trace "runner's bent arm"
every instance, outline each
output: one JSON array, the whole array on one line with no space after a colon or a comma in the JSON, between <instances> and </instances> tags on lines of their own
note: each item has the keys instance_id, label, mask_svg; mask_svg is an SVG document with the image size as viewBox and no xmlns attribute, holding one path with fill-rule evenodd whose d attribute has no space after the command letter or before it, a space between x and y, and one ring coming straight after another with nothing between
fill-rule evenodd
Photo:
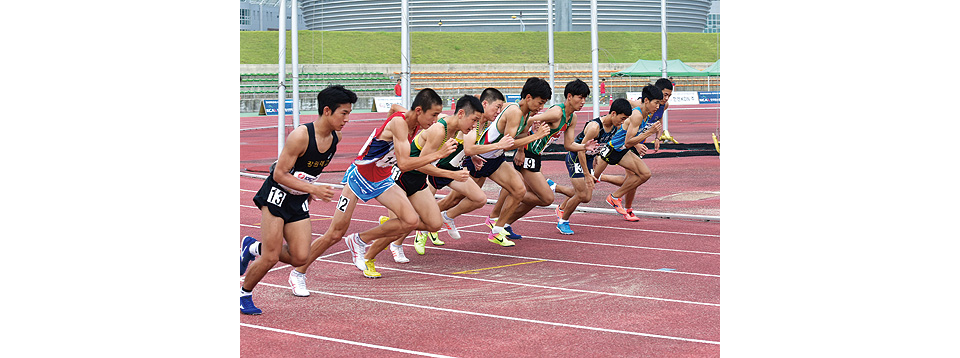
<instances>
[{"instance_id":1,"label":"runner's bent arm","mask_svg":"<svg viewBox=\"0 0 960 358\"><path fill-rule=\"evenodd\" d=\"M309 135L305 127L300 126L289 135L279 156L273 172L273 178L276 182L294 190L309 193L316 199L329 201L333 194L333 190L326 186L319 186L304 182L294 177L290 172L299 157L305 153L309 142Z\"/></svg>"},{"instance_id":2,"label":"runner's bent arm","mask_svg":"<svg viewBox=\"0 0 960 358\"><path fill-rule=\"evenodd\" d=\"M410 157L410 143L408 140L408 135L409 131L405 121L396 117L387 126L392 134L397 163L396 164L400 171L405 172L417 169L425 165L441 159L454 151L456 147L455 140L452 149L448 141L441 150L427 155L422 154L418 157Z\"/></svg>"}]
</instances>

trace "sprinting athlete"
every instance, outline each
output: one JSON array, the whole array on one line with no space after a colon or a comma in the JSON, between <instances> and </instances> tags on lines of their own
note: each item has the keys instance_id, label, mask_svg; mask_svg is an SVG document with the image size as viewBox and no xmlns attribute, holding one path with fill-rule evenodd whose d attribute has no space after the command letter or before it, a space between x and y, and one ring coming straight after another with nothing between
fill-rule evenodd
<instances>
[{"instance_id":1,"label":"sprinting athlete","mask_svg":"<svg viewBox=\"0 0 960 358\"><path fill-rule=\"evenodd\" d=\"M362 233L346 236L345 242L353 255L353 263L365 266L364 276L374 278L381 276L375 270L373 260L365 261L364 257L366 246L361 237L368 235L374 238L397 235L411 230L420 222L417 214L402 190L396 186L392 177L392 166L397 165L401 171L413 170L448 155L456 148L456 142L451 139L438 151L428 156L410 157L410 142L419 127L431 125L442 109L441 98L431 89L427 88L420 91L415 98L410 111L393 113L381 126L374 130L345 174L342 182L344 186L331 223L326 233L312 243L308 262L293 271L305 273L310 264L328 248L340 240L346 232L358 199L365 202L375 199L382 205L397 214L397 218ZM299 281L294 288L305 287L305 281Z\"/></svg>"},{"instance_id":2,"label":"sprinting athlete","mask_svg":"<svg viewBox=\"0 0 960 358\"><path fill-rule=\"evenodd\" d=\"M423 154L431 152L448 138L456 138L459 144L456 151L431 165L426 165L416 172L404 172L398 181L408 192L416 190L410 197L425 223L426 217L447 223L448 228L452 225L453 219L461 214L480 208L486 201L486 197L481 188L472 180L467 180L470 174L463 167L465 156L463 135L473 130L476 122L482 116L484 109L480 100L473 96L465 95L457 101L454 115L443 117L435 124L420 133L414 141L413 156L419 147ZM437 202L434 198L435 191L448 185L455 191L467 197L448 212L440 212ZM420 227L415 237L414 248L419 255L425 254L425 243L429 232L439 230L439 224L434 227ZM455 238L460 238L454 227L447 231ZM419 207L413 198L417 198L422 203ZM507 143L501 143L493 148L503 147ZM400 238L406 238L406 234ZM434 245L438 244L434 239Z\"/></svg>"},{"instance_id":3,"label":"sprinting athlete","mask_svg":"<svg viewBox=\"0 0 960 358\"><path fill-rule=\"evenodd\" d=\"M633 109L631 116L620 126L621 130L617 132L606 146L601 147L599 154L605 163L598 163L595 173L596 178L600 176L607 165L619 165L625 169L625 176L622 185L613 193L607 196L606 201L630 222L639 220L633 213L622 206L620 198L628 192L633 191L650 178L651 174L649 169L640 158L646 151L646 147L643 143L647 138L654 135L661 130L662 126L661 122L652 120L654 114L657 110L663 98L662 91L653 85L648 85L643 88L641 96L641 105Z\"/></svg>"},{"instance_id":4,"label":"sprinting athlete","mask_svg":"<svg viewBox=\"0 0 960 358\"><path fill-rule=\"evenodd\" d=\"M504 151L522 148L537 140L549 135L550 129L548 125L529 120L532 116L538 112L552 95L550 84L540 78L532 77L527 79L521 91L521 99L516 103L508 103L495 120L477 135L476 144L485 145L496 143L508 137L514 137L514 142L511 147L476 154L482 165L478 167L472 160L464 163L474 178L490 177L502 187L497 205L503 209L498 214L504 216L510 215L527 193L522 178L511 163L505 163ZM492 213L485 223L492 229L487 240L507 248L516 244L507 236L510 234L503 223L497 221L498 216ZM473 155L472 148L465 148L469 155ZM471 139L468 133L464 141Z\"/></svg>"},{"instance_id":5,"label":"sprinting athlete","mask_svg":"<svg viewBox=\"0 0 960 358\"><path fill-rule=\"evenodd\" d=\"M565 149L569 151L578 151L593 150L596 146L596 141L592 138L583 143L575 142L576 112L582 108L590 91L589 86L581 80L577 79L567 83L564 92L565 102L552 106L544 113L534 116L531 120L547 124L550 130L549 134L527 145L522 151L518 150L514 159L514 166L522 176L528 192L516 209L511 213L500 213L504 224L512 224L535 207L549 205L553 203L555 196L550 184L540 171L541 167L541 155L549 142L560 137L562 132ZM496 214L496 207L492 215Z\"/></svg>"},{"instance_id":6,"label":"sprinting athlete","mask_svg":"<svg viewBox=\"0 0 960 358\"><path fill-rule=\"evenodd\" d=\"M659 107L648 122L653 123L661 120L665 112L669 107L669 99L672 95L673 85L669 79L665 78L660 78L655 82L654 86L661 90L663 94L663 99ZM622 205L627 213L624 217L629 221L639 221L632 213L632 206L635 196L636 190L626 192L622 200ZM604 175L597 173L597 179L619 186L623 185L625 179L625 175ZM663 140L661 138L663 132L661 125L661 130L654 135L654 153L659 151L660 144ZM645 145L635 147L641 158L646 153L647 149ZM635 107L639 107L643 104L640 99L630 101L631 106ZM644 182L649 179L649 175L642 181Z\"/></svg>"},{"instance_id":7,"label":"sprinting athlete","mask_svg":"<svg viewBox=\"0 0 960 358\"><path fill-rule=\"evenodd\" d=\"M302 125L292 131L288 136L276 163L252 201L261 209L261 242L249 236L243 238L241 245L241 276L246 272L241 289L241 313L255 315L263 313L252 301L252 291L265 274L279 261L295 266L307 264L312 232L309 217L309 200L330 201L335 193L331 187L312 184L332 159L341 136L340 131L347 122L357 95L341 86L330 86L320 92L317 99L321 112L320 118L314 122Z\"/></svg>"},{"instance_id":8,"label":"sprinting athlete","mask_svg":"<svg viewBox=\"0 0 960 358\"><path fill-rule=\"evenodd\" d=\"M581 143L587 138L594 139L598 146L592 150L578 151L569 151L564 159L566 164L575 195L569 197L557 207L556 212L558 219L557 229L563 234L570 235L574 233L569 224L569 218L579 204L591 201L596 179L593 174L593 164L597 153L602 146L607 144L618 130L619 126L633 113L629 101L620 97L612 102L609 113L602 117L595 118L587 123L582 131L576 138L575 143Z\"/></svg>"}]
</instances>

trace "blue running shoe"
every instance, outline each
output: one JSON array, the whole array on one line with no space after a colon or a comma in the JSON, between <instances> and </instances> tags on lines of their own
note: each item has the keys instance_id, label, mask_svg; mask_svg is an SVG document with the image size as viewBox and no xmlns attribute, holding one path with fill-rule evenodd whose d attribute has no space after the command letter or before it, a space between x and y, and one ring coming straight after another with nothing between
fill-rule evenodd
<instances>
[{"instance_id":1,"label":"blue running shoe","mask_svg":"<svg viewBox=\"0 0 960 358\"><path fill-rule=\"evenodd\" d=\"M256 258L252 253L251 254L249 249L251 245L257 242L257 240L250 236L246 236L242 239L241 248L242 246L240 266L241 270L241 274L242 276L245 272L249 263Z\"/></svg>"},{"instance_id":2,"label":"blue running shoe","mask_svg":"<svg viewBox=\"0 0 960 358\"><path fill-rule=\"evenodd\" d=\"M511 240L517 240L522 239L522 236L513 232L511 227L507 225L504 229L508 234L507 238Z\"/></svg>"},{"instance_id":3,"label":"blue running shoe","mask_svg":"<svg viewBox=\"0 0 960 358\"><path fill-rule=\"evenodd\" d=\"M252 301L252 295L240 296L240 311L242 314L253 315L258 315L262 314L262 310L256 307L255 306Z\"/></svg>"},{"instance_id":4,"label":"blue running shoe","mask_svg":"<svg viewBox=\"0 0 960 358\"><path fill-rule=\"evenodd\" d=\"M574 234L574 232L570 227L568 222L557 223L557 227L560 232L565 235L570 235Z\"/></svg>"},{"instance_id":5,"label":"blue running shoe","mask_svg":"<svg viewBox=\"0 0 960 358\"><path fill-rule=\"evenodd\" d=\"M548 185L552 191L556 192L556 188L557 184L553 181L551 179L547 179L547 181L546 181Z\"/></svg>"}]
</instances>

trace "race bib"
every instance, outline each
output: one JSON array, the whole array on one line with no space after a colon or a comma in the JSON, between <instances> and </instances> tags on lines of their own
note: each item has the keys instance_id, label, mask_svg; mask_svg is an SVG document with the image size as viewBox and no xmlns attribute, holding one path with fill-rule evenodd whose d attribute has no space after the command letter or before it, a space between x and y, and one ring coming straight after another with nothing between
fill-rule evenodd
<instances>
[{"instance_id":1,"label":"race bib","mask_svg":"<svg viewBox=\"0 0 960 358\"><path fill-rule=\"evenodd\" d=\"M295 171L292 175L299 180L307 183L312 184L318 179L318 177L299 171ZM278 183L282 188L291 194L296 195L304 195L309 193L304 192L293 189L286 186Z\"/></svg>"}]
</instances>

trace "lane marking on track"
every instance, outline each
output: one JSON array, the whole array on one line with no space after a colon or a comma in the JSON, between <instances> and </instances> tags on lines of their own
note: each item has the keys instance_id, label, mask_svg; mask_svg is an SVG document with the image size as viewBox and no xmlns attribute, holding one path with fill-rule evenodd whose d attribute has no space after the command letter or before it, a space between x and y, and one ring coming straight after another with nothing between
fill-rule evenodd
<instances>
[{"instance_id":1,"label":"lane marking on track","mask_svg":"<svg viewBox=\"0 0 960 358\"><path fill-rule=\"evenodd\" d=\"M378 349L396 352L432 357L451 357L449 356L441 355L392 347L346 340L336 338L321 336L298 332L263 326L250 324L240 323L240 327L244 327L258 329L303 337L329 341Z\"/></svg>"},{"instance_id":2,"label":"lane marking on track","mask_svg":"<svg viewBox=\"0 0 960 358\"><path fill-rule=\"evenodd\" d=\"M588 245L592 245L616 247L640 249L676 252L719 256L721 253L690 250L673 249L650 247L629 245L598 242L585 241L566 239L549 238L524 235L522 240L529 238L537 240L555 241ZM481 234L489 234L486 232L480 232L469 230L462 230L461 232Z\"/></svg>"},{"instance_id":3,"label":"lane marking on track","mask_svg":"<svg viewBox=\"0 0 960 358\"><path fill-rule=\"evenodd\" d=\"M714 341L670 336L595 327L523 318L492 314L453 309L419 305L401 302L383 300L321 291L309 290L309 292L336 297L353 299L386 304L460 314L522 322L553 326L619 334L672 340L707 344L720 345L720 341ZM260 285L288 290L290 287L266 283L261 283Z\"/></svg>"},{"instance_id":4,"label":"lane marking on track","mask_svg":"<svg viewBox=\"0 0 960 358\"><path fill-rule=\"evenodd\" d=\"M677 303L698 305L720 307L719 303L712 303L673 299L615 293L571 288L522 283L480 278L465 276L454 276L449 274L435 273L388 267L381 267L377 270L384 270L448 278L468 280L490 283L510 285L534 288L563 291L581 293L594 294L604 296L611 296L625 298L639 299ZM343 265L354 265L350 262L333 261L325 259L320 261Z\"/></svg>"},{"instance_id":5,"label":"lane marking on track","mask_svg":"<svg viewBox=\"0 0 960 358\"><path fill-rule=\"evenodd\" d=\"M581 224L572 222L569 224L573 227L578 227L597 228L644 232L694 236L713 237L719 238L720 234L706 234L683 232L656 230L635 228L612 226L603 226L599 225ZM537 223L555 224L555 222L551 221L528 220L530 217L525 217L516 221L523 221ZM385 209L382 205L368 204L360 202L356 205ZM467 216L478 217L482 217L486 218L487 216L463 214L457 217ZM258 207L240 204L242 207L253 208L259 210ZM549 216L553 214L540 215L543 216ZM319 214L310 214L313 215L321 215ZM323 217L327 217L324 214Z\"/></svg>"},{"instance_id":6,"label":"lane marking on track","mask_svg":"<svg viewBox=\"0 0 960 358\"><path fill-rule=\"evenodd\" d=\"M485 282L538 288L556 290L612 296L628 298L642 299L671 302L690 304L713 306L719 307L720 304L691 301L663 298L615 293L560 287L521 283L489 279L485 279L436 273L387 267L380 267L379 270L390 270L402 272L434 276L461 279L473 280ZM327 258L337 255L349 252L349 249L320 256L316 261L347 265L354 267L352 262L344 262L327 260ZM292 267L288 264L284 264L267 271L272 272ZM241 226L256 228L254 226L241 224ZM240 282L243 282L244 276L240 276ZM412 244L404 244L404 246L412 247ZM473 253L484 254L481 252L471 252ZM409 238L413 237L413 235L406 237ZM653 271L665 272L659 270ZM319 236L317 233L313 235ZM432 248L428 245L427 248Z\"/></svg>"},{"instance_id":7,"label":"lane marking on track","mask_svg":"<svg viewBox=\"0 0 960 358\"><path fill-rule=\"evenodd\" d=\"M547 260L538 260L536 261L532 261L512 264L483 268L463 271L451 273L454 274L475 274L481 271L495 269L508 267L536 263L540 262L544 262Z\"/></svg>"},{"instance_id":8,"label":"lane marking on track","mask_svg":"<svg viewBox=\"0 0 960 358\"><path fill-rule=\"evenodd\" d=\"M624 266L610 265L582 262L531 257L519 256L467 250L453 249L441 247L430 247L431 249L451 251L493 256L505 257L529 260L541 260L553 262L593 266L620 269L677 274L693 275L719 278L721 275L680 271L661 271L657 269ZM654 250L671 251L679 251L687 253L698 253L693 251L689 251L666 249L658 249L654 248ZM569 240L551 239L553 241L560 241L580 243L589 243ZM350 219L362 222L369 222L374 223L379 222L374 220ZM463 232L485 234L487 233L465 230ZM242 226L260 228L257 226L239 224ZM312 216L323 216L318 214L309 214ZM633 247L631 248L648 249L641 247ZM315 237L319 234L313 234Z\"/></svg>"},{"instance_id":9,"label":"lane marking on track","mask_svg":"<svg viewBox=\"0 0 960 358\"><path fill-rule=\"evenodd\" d=\"M661 271L657 269L623 266L602 264L582 262L563 260L551 259L523 256L473 251L440 247L432 247L433 249L447 251L459 252L486 255L519 259L524 260L540 260L550 262L600 267L622 270L633 270L662 273L700 276L720 278L720 275L711 274L680 271Z\"/></svg>"}]
</instances>

